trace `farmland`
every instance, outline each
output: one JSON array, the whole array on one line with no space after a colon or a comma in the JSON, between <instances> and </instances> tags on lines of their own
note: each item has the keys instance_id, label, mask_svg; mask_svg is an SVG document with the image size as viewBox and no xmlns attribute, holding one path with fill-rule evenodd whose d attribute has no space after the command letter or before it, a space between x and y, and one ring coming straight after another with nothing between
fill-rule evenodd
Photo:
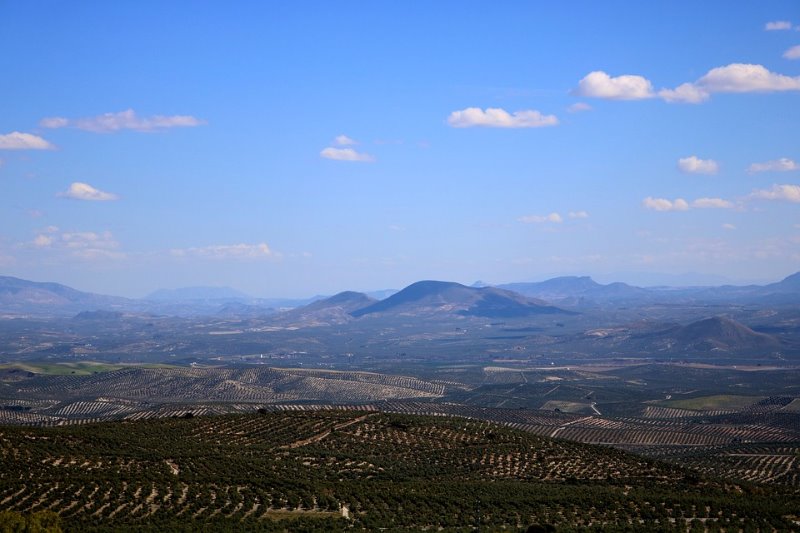
<instances>
[{"instance_id":1,"label":"farmland","mask_svg":"<svg viewBox=\"0 0 800 533\"><path fill-rule=\"evenodd\" d=\"M127 422L194 416L264 413L314 413L336 408L343 412L362 412L464 419L498 424L533 435L615 448L685 466L701 474L759 483L798 486L796 454L800 437L796 374L789 370L749 372L720 368L686 368L670 366L626 365L614 367L578 367L546 369L503 367L460 367L456 373L450 364L416 371L421 377L358 371L268 367L264 365L229 367L147 367L114 365L99 372L66 374L31 365L27 371L8 374L0 384L0 420L4 424L31 426L83 425L105 421ZM785 391L785 396L766 396L770 388ZM683 376L680 381L672 379L677 371ZM769 375L769 384L758 378Z\"/></svg>"},{"instance_id":2,"label":"farmland","mask_svg":"<svg viewBox=\"0 0 800 533\"><path fill-rule=\"evenodd\" d=\"M635 526L669 531L684 530L695 520L716 526L791 528L799 503L796 491L782 484L762 485L713 481L683 468L610 449L533 435L482 420L390 414L359 410L301 410L255 414L113 422L58 428L3 427L0 431L0 452L4 466L0 479L0 509L25 515L45 511L58 515L65 529L90 531L110 528L143 530L186 529L200 525L217 529L283 529L290 519L294 528L445 528L522 528L532 524L553 524L565 529Z\"/></svg>"}]
</instances>

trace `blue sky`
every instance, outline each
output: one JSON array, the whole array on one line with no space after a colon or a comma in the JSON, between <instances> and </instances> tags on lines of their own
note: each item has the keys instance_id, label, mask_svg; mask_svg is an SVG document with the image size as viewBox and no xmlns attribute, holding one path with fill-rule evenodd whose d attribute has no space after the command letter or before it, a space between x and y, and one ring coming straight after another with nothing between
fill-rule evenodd
<instances>
[{"instance_id":1,"label":"blue sky","mask_svg":"<svg viewBox=\"0 0 800 533\"><path fill-rule=\"evenodd\" d=\"M257 296L296 296L403 286L419 279L501 282L536 280L559 274L590 274L600 280L658 281L668 274L720 275L735 281L775 280L800 269L800 4L794 2L435 2L428 5L394 2L3 2L0 6L0 103L0 273L38 280L56 281L92 291L138 297L163 286L228 285Z\"/></svg>"}]
</instances>

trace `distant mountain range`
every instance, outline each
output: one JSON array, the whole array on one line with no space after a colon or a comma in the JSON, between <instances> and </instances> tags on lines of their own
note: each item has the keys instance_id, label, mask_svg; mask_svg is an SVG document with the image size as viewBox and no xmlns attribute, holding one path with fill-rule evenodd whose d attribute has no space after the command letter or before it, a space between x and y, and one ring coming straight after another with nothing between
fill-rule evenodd
<instances>
[{"instance_id":1,"label":"distant mountain range","mask_svg":"<svg viewBox=\"0 0 800 533\"><path fill-rule=\"evenodd\" d=\"M496 287L547 301L579 305L588 301L600 303L645 298L651 292L647 289L636 287L620 282L603 285L596 282L591 278L587 276L578 277L574 276L553 278L542 282L532 283L513 283L500 285Z\"/></svg>"},{"instance_id":2,"label":"distant mountain range","mask_svg":"<svg viewBox=\"0 0 800 533\"><path fill-rule=\"evenodd\" d=\"M581 311L601 307L686 303L729 303L780 306L797 306L800 301L800 271L778 282L764 285L705 287L669 287L641 288L622 283L599 284L587 276L560 277L536 283L513 283L494 286L467 286L447 281L419 281L399 291L377 291L377 296L389 296L379 300L370 295L348 291L329 298L317 297L306 299L254 299L236 290L224 287L193 287L181 289L156 291L144 299L132 299L82 292L57 283L35 282L12 277L0 277L0 313L8 315L72 316L81 312L98 310L176 315L195 315L260 316L291 308L301 314L323 316L333 312L357 318L367 316L451 314L492 318L508 318Z\"/></svg>"},{"instance_id":3,"label":"distant mountain range","mask_svg":"<svg viewBox=\"0 0 800 533\"><path fill-rule=\"evenodd\" d=\"M501 284L496 286L562 306L575 307L634 304L706 302L747 303L756 303L770 305L796 305L800 299L800 271L778 282L765 285L752 285L742 286L726 285L714 287L657 287L641 288L618 282L604 285L596 282L588 276L580 277L574 276L553 278L542 282Z\"/></svg>"}]
</instances>

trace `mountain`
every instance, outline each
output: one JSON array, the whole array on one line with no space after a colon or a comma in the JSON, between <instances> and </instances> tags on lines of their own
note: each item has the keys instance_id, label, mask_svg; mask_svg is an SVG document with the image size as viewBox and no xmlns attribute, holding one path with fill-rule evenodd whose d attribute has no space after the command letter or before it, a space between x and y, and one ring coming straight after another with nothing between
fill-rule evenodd
<instances>
[{"instance_id":1,"label":"mountain","mask_svg":"<svg viewBox=\"0 0 800 533\"><path fill-rule=\"evenodd\" d=\"M144 298L148 300L169 301L208 300L245 300L250 299L250 296L229 287L196 286L171 289L158 289Z\"/></svg>"},{"instance_id":2,"label":"mountain","mask_svg":"<svg viewBox=\"0 0 800 533\"><path fill-rule=\"evenodd\" d=\"M305 306L287 311L274 318L281 323L288 323L308 325L339 324L347 322L353 319L352 313L375 304L377 300L363 293L351 291L344 291L328 298L315 301Z\"/></svg>"},{"instance_id":3,"label":"mountain","mask_svg":"<svg viewBox=\"0 0 800 533\"><path fill-rule=\"evenodd\" d=\"M466 316L477 316L491 318L509 318L543 314L568 313L558 308L548 305L544 302L509 291L492 287L476 288L452 282L434 281L420 281L405 288L392 296L368 306L351 312L354 317L377 314L392 315L411 315L452 314Z\"/></svg>"},{"instance_id":4,"label":"mountain","mask_svg":"<svg viewBox=\"0 0 800 533\"><path fill-rule=\"evenodd\" d=\"M781 348L781 342L773 336L757 332L743 324L731 319L717 316L696 321L684 326L677 326L653 335L653 340L658 344L676 352L709 352L713 351L734 352L752 352L756 356L765 352L771 353Z\"/></svg>"},{"instance_id":5,"label":"mountain","mask_svg":"<svg viewBox=\"0 0 800 533\"><path fill-rule=\"evenodd\" d=\"M7 276L0 276L0 312L25 314L73 316L82 311L99 309L120 308L132 301L124 298L108 296L79 291L61 284L49 282L35 282Z\"/></svg>"},{"instance_id":6,"label":"mountain","mask_svg":"<svg viewBox=\"0 0 800 533\"><path fill-rule=\"evenodd\" d=\"M662 297L667 296L686 301L722 303L720 302L741 304L745 303L772 306L785 306L796 307L800 297L800 272L788 276L779 282L763 285L747 285L743 286L727 285L712 287L662 288L656 288L650 289L655 293L659 293Z\"/></svg>"},{"instance_id":7,"label":"mountain","mask_svg":"<svg viewBox=\"0 0 800 533\"><path fill-rule=\"evenodd\" d=\"M800 293L800 272L798 272L788 276L779 282L770 284L765 286L764 289L782 293L788 292L793 293Z\"/></svg>"},{"instance_id":8,"label":"mountain","mask_svg":"<svg viewBox=\"0 0 800 533\"><path fill-rule=\"evenodd\" d=\"M344 291L325 299L316 301L296 311L315 312L328 310L332 308L340 309L348 313L358 310L376 303L378 300L363 293L352 291Z\"/></svg>"},{"instance_id":9,"label":"mountain","mask_svg":"<svg viewBox=\"0 0 800 533\"><path fill-rule=\"evenodd\" d=\"M596 282L589 276L564 276L550 279L542 282L522 283L513 283L498 285L498 288L516 292L523 295L557 303L577 305L584 304L588 302L601 303L616 301L637 299L646 297L649 293L646 289L635 287L619 282L603 285Z\"/></svg>"}]
</instances>

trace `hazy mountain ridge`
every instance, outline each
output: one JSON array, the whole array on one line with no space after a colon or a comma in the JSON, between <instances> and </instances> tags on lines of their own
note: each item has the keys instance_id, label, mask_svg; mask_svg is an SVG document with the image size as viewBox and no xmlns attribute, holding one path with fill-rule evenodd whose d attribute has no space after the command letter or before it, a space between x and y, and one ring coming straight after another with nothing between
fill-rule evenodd
<instances>
[{"instance_id":1,"label":"hazy mountain ridge","mask_svg":"<svg viewBox=\"0 0 800 533\"><path fill-rule=\"evenodd\" d=\"M590 303L604 303L627 300L644 299L648 297L649 293L647 289L636 287L620 282L605 285L595 282L590 276L565 276L550 279L541 282L521 283L513 283L497 285L498 288L509 290L528 296L542 299L551 302L578 306Z\"/></svg>"},{"instance_id":2,"label":"hazy mountain ridge","mask_svg":"<svg viewBox=\"0 0 800 533\"><path fill-rule=\"evenodd\" d=\"M455 282L423 281L412 284L400 291L376 291L376 296L391 294L382 300L376 300L367 294L348 291L339 294L361 294L367 299L347 306L345 312L355 317L378 313L455 313L464 316L479 316L488 318L517 317L536 314L565 312L559 307L568 307L574 310L628 306L685 303L753 304L784 307L795 306L800 298L800 271L780 281L765 285L705 287L669 287L641 288L618 282L603 285L586 276L566 276L533 283L512 283L481 287L468 287ZM242 316L269 315L280 309L299 308L327 298L320 296L303 299L269 298L251 298L233 289L221 287L196 287L154 292L146 299L134 299L83 292L58 283L30 281L12 277L0 277L0 313L15 315L54 316L72 316L83 311L107 310L185 316L207 315Z\"/></svg>"}]
</instances>

